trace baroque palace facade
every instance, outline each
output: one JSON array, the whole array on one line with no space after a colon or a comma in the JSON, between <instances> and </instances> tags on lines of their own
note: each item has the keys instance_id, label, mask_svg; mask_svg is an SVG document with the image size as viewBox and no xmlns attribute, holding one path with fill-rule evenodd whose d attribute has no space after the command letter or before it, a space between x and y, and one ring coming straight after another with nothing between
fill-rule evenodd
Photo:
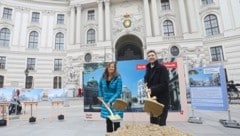
<instances>
[{"instance_id":1,"label":"baroque palace facade","mask_svg":"<svg viewBox=\"0 0 240 136\"><path fill-rule=\"evenodd\" d=\"M29 88L33 87L48 88L64 88L68 84L74 84L81 87L83 66L84 63L140 59L146 58L146 52L151 49L156 49L159 58L178 57L182 57L186 68L202 66L217 65L223 64L226 71L228 80L233 80L240 83L240 18L240 0L0 0L0 87L13 86L19 88Z\"/></svg>"}]
</instances>

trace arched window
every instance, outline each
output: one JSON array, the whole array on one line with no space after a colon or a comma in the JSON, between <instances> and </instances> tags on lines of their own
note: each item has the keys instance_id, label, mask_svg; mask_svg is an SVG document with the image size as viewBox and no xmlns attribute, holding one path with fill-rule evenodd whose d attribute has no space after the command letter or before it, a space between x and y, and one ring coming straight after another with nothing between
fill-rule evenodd
<instances>
[{"instance_id":1,"label":"arched window","mask_svg":"<svg viewBox=\"0 0 240 136\"><path fill-rule=\"evenodd\" d=\"M0 75L0 88L3 88L4 82L4 76Z\"/></svg>"},{"instance_id":2,"label":"arched window","mask_svg":"<svg viewBox=\"0 0 240 136\"><path fill-rule=\"evenodd\" d=\"M208 5L213 3L213 0L202 0L202 5Z\"/></svg>"},{"instance_id":3,"label":"arched window","mask_svg":"<svg viewBox=\"0 0 240 136\"><path fill-rule=\"evenodd\" d=\"M63 50L64 44L64 34L62 32L58 32L56 35L55 40L55 50Z\"/></svg>"},{"instance_id":4,"label":"arched window","mask_svg":"<svg viewBox=\"0 0 240 136\"><path fill-rule=\"evenodd\" d=\"M93 29L89 29L87 32L87 41L88 45L90 43L95 43L95 30Z\"/></svg>"},{"instance_id":5,"label":"arched window","mask_svg":"<svg viewBox=\"0 0 240 136\"><path fill-rule=\"evenodd\" d=\"M219 31L219 27L217 17L216 15L210 14L211 15L207 15L204 19L205 29L207 37L208 36L216 35L220 33Z\"/></svg>"},{"instance_id":6,"label":"arched window","mask_svg":"<svg viewBox=\"0 0 240 136\"><path fill-rule=\"evenodd\" d=\"M39 38L38 32L34 31L32 31L29 36L29 39L28 48L30 48L34 49L38 47L38 36Z\"/></svg>"},{"instance_id":7,"label":"arched window","mask_svg":"<svg viewBox=\"0 0 240 136\"><path fill-rule=\"evenodd\" d=\"M175 34L174 33L174 29L172 21L168 20L167 20L163 22L163 27L164 31L163 29L164 33L164 36L174 36Z\"/></svg>"},{"instance_id":8,"label":"arched window","mask_svg":"<svg viewBox=\"0 0 240 136\"><path fill-rule=\"evenodd\" d=\"M10 36L10 30L7 28L2 28L0 31L0 47L8 47L9 46Z\"/></svg>"},{"instance_id":9,"label":"arched window","mask_svg":"<svg viewBox=\"0 0 240 136\"><path fill-rule=\"evenodd\" d=\"M61 82L62 78L59 76L55 76L53 80L54 80L53 83L54 83L53 86L54 89L59 88L61 88L62 80Z\"/></svg>"}]
</instances>

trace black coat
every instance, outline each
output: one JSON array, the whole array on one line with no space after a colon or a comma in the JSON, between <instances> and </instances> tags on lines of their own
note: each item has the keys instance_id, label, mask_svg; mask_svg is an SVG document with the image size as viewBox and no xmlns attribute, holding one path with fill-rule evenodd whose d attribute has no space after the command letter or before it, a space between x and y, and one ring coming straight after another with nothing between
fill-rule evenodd
<instances>
[{"instance_id":1,"label":"black coat","mask_svg":"<svg viewBox=\"0 0 240 136\"><path fill-rule=\"evenodd\" d=\"M166 108L170 107L169 106L169 87L169 74L167 68L163 65L161 64L157 61L154 62L154 66L155 67L151 68L151 64L149 62L146 66L146 72L144 78L144 82L147 83L148 88L152 89L151 90L151 97L155 96L157 97L157 101L165 105Z\"/></svg>"}]
</instances>

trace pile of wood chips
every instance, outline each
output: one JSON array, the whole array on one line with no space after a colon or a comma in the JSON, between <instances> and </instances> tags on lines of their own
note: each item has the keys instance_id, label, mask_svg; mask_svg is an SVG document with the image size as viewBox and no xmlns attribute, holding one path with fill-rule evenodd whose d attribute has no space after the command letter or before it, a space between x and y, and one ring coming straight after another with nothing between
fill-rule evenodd
<instances>
[{"instance_id":1,"label":"pile of wood chips","mask_svg":"<svg viewBox=\"0 0 240 136\"><path fill-rule=\"evenodd\" d=\"M120 128L116 131L115 132L106 134L106 136L191 136L191 135L176 128L169 126L162 126L151 124L133 124L129 125L125 125L125 126Z\"/></svg>"}]
</instances>

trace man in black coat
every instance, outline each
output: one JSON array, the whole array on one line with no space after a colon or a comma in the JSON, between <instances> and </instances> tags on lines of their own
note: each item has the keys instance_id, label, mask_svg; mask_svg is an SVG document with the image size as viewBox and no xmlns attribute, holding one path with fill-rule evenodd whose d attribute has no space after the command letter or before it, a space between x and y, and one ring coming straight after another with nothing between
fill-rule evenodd
<instances>
[{"instance_id":1,"label":"man in black coat","mask_svg":"<svg viewBox=\"0 0 240 136\"><path fill-rule=\"evenodd\" d=\"M167 68L163 65L158 62L158 60L156 52L153 50L151 50L147 52L147 58L149 62L146 66L146 72L144 77L144 81L147 86L146 92L147 90L148 94L149 92L151 97L155 96L156 97L158 102L164 104L164 108L162 114L158 117L156 117L150 116L150 123L154 124L158 124L161 126L165 126L168 113L169 105L169 98L170 100L169 93L169 87L168 89L169 83L169 74Z\"/></svg>"}]
</instances>

